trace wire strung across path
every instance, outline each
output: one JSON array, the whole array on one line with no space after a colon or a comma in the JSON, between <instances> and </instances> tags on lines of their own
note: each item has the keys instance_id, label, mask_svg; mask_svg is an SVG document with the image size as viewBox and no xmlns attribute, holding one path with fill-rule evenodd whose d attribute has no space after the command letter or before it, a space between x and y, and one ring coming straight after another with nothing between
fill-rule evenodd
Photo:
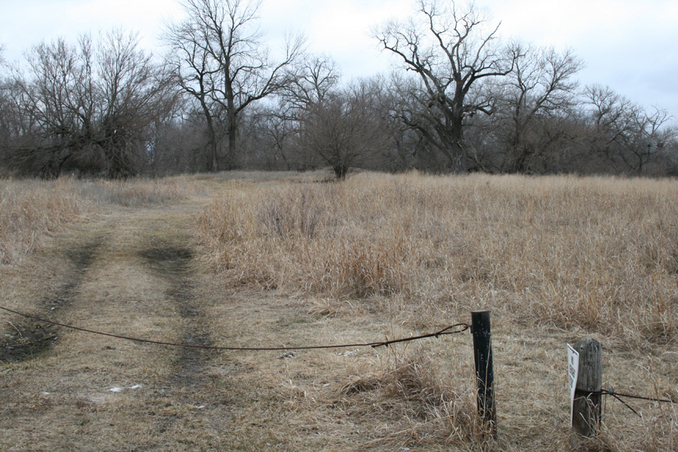
<instances>
[{"instance_id":1,"label":"wire strung across path","mask_svg":"<svg viewBox=\"0 0 678 452\"><path fill-rule=\"evenodd\" d=\"M378 342L331 345L260 347L237 347L184 344L137 338L78 327L53 321L0 306L0 309L32 320L86 333L120 339L135 342L174 347L231 351L279 351L346 348L357 347L369 347L376 348L393 344L413 341L428 338L438 338L444 335L458 334L470 329L471 325L464 323L459 323L451 325L436 332L428 334ZM640 396L616 392L613 387L609 389L590 393L606 396L612 396L637 415L641 416L637 411L621 398L627 398L664 403L677 403L672 399L664 399Z\"/></svg>"},{"instance_id":2,"label":"wire strung across path","mask_svg":"<svg viewBox=\"0 0 678 452\"><path fill-rule=\"evenodd\" d=\"M17 315L37 321L73 330L135 342L174 347L204 349L231 351L275 351L298 350L327 349L358 347L369 347L376 348L393 344L435 337L438 338L444 335L459 334L469 329L470 325L463 323L459 323L452 325L433 333L423 335L391 340L376 342L332 345L292 346L266 347L241 347L213 346L189 344L184 344L168 342L137 338L92 330L65 324L10 309L0 306L0 309Z\"/></svg>"}]
</instances>

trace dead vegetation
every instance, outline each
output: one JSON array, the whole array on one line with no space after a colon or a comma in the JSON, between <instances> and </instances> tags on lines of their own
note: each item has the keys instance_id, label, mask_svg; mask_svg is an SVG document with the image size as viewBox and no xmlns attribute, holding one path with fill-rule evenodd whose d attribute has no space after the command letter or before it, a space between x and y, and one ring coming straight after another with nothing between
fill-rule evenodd
<instances>
[{"instance_id":1,"label":"dead vegetation","mask_svg":"<svg viewBox=\"0 0 678 452\"><path fill-rule=\"evenodd\" d=\"M504 176L427 177L416 174L394 176L361 174L339 184L270 184L229 190L222 199L217 199L198 219L203 258L235 287L245 285L301 294L312 299L310 310L326 315L384 315L405 328L438 328L451 319L466 318L471 309L490 308L507 335L538 327L567 336L596 335L609 347L621 353L662 354L666 367L676 369L678 238L678 184L669 180L559 177L535 178ZM380 397L391 397L381 381L388 378L390 369L377 376L369 372L346 386L348 392L362 393L365 388L379 389ZM453 428L457 438L476 438L469 420ZM467 379L449 384L458 394L465 394L473 384ZM662 445L673 444L674 434L670 428L657 436ZM460 419L437 406L438 419ZM661 387L673 387L677 380L668 373ZM448 394L442 406L453 404L456 396ZM409 415L426 425L432 420ZM675 417L668 416L666 425L675 425ZM409 396L401 396L400 402L406 404Z\"/></svg>"},{"instance_id":2,"label":"dead vegetation","mask_svg":"<svg viewBox=\"0 0 678 452\"><path fill-rule=\"evenodd\" d=\"M372 444L391 444L404 442L408 444L445 444L461 446L473 444L480 446L489 441L490 437L477 416L475 402L475 392L465 384L454 384L449 379L439 375L437 363L425 349L418 348L413 351L392 350L386 365L362 369L340 388L340 394L348 398L343 400L347 406L360 407L365 411L366 416L374 415L374 411L387 413L391 421L395 426L405 421L409 424L407 428L389 433L383 437L373 440ZM460 393L455 391L454 386L459 388Z\"/></svg>"},{"instance_id":3,"label":"dead vegetation","mask_svg":"<svg viewBox=\"0 0 678 452\"><path fill-rule=\"evenodd\" d=\"M200 191L199 185L182 176L158 181L140 179L127 181L93 180L78 181L72 178L61 178L54 181L22 180L0 180L0 266L19 262L27 255L39 248L47 237L51 236L76 220L83 220L86 215L100 210L108 205L118 205L128 207L142 207L186 199Z\"/></svg>"},{"instance_id":4,"label":"dead vegetation","mask_svg":"<svg viewBox=\"0 0 678 452\"><path fill-rule=\"evenodd\" d=\"M373 296L426 300L430 305L468 309L480 298L487 307L514 315L519 322L548 324L563 329L580 328L622 338L635 344L650 343L675 344L678 332L676 276L678 272L678 205L674 201L678 187L673 181L600 179L568 177L541 178L473 176L464 177L380 176L365 174L340 184L278 184L231 191L215 202L199 218L199 235L206 260L240 284L252 284L268 288L279 287L321 297L366 299ZM419 312L423 323L435 323L436 309Z\"/></svg>"},{"instance_id":5,"label":"dead vegetation","mask_svg":"<svg viewBox=\"0 0 678 452\"><path fill-rule=\"evenodd\" d=\"M84 200L77 196L75 186L72 182L63 180L56 182L24 181L20 182L0 181L0 265L20 262L24 256L39 246L44 236L52 234L60 229L63 225L73 221L87 209Z\"/></svg>"},{"instance_id":6,"label":"dead vegetation","mask_svg":"<svg viewBox=\"0 0 678 452\"><path fill-rule=\"evenodd\" d=\"M492 308L499 435L496 440L485 434L476 417L471 339L468 333L387 348L296 351L289 353L196 353L93 338L79 332L59 331L50 351L0 366L2 395L0 449L64 450L91 447L100 450L366 450L559 451L568 449L569 398L565 370L566 343L589 335L603 342L604 386L641 395L675 398L678 382L677 316L678 240L678 184L669 180L465 176L459 177L360 174L340 183L324 183L319 175L240 174L108 185L66 180L36 189L34 197L57 193L81 207L58 227L35 227L45 240L22 260L1 266L0 296L12 307L44 314L46 304L69 280L68 301L53 314L60 321L146 338L188 343L241 346L331 344L366 342L431 332L459 321L469 321L470 309ZM678 417L673 403L630 402L643 416L639 417L613 399L606 400L602 435L581 450L636 451L677 450ZM28 193L31 182L4 181L3 193ZM79 267L73 253L96 240L89 260ZM1 313L3 334L12 336L16 318ZM214 202L192 196L209 192Z\"/></svg>"}]
</instances>

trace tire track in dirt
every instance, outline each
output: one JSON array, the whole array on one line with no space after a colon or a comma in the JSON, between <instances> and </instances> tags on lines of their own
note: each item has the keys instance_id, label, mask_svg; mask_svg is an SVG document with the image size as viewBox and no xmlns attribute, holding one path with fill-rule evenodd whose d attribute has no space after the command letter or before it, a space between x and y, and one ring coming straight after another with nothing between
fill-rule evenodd
<instances>
[{"instance_id":1,"label":"tire track in dirt","mask_svg":"<svg viewBox=\"0 0 678 452\"><path fill-rule=\"evenodd\" d=\"M202 441L210 441L219 438L226 421L232 415L219 395L222 388L212 369L214 361L219 361L220 353L215 350L195 348L180 348L175 351L170 373L164 382L158 382L163 389L154 396L155 403L171 405L172 408L155 417L153 424L155 433L161 437L182 436L180 432L193 431L195 425L202 425ZM162 235L162 238L149 237L150 247L138 253L155 275L164 281L165 291L164 296L174 307L180 318L179 342L186 345L208 346L213 345L211 326L205 310L204 301L199 298L194 265L194 253L190 246L188 237L183 235L185 228L177 227L174 233ZM198 439L191 435L184 439L190 443Z\"/></svg>"},{"instance_id":2,"label":"tire track in dirt","mask_svg":"<svg viewBox=\"0 0 678 452\"><path fill-rule=\"evenodd\" d=\"M166 295L177 307L178 312L182 319L183 330L181 343L187 345L207 346L212 345L210 331L205 328L207 324L204 313L197 304L190 272L190 264L193 258L193 252L187 247L164 244L159 244L140 253L157 274L167 281L169 285ZM175 370L172 379L172 383L184 386L201 386L205 384L206 378L203 371L214 352L206 349L188 348L181 348L174 364Z\"/></svg>"},{"instance_id":3,"label":"tire track in dirt","mask_svg":"<svg viewBox=\"0 0 678 452\"><path fill-rule=\"evenodd\" d=\"M0 361L5 363L26 361L45 353L59 341L60 327L26 318L21 318L11 322L15 333L6 335L0 343ZM58 321L61 309L69 307L72 303L85 274L92 264L95 254L100 247L104 240L104 236L97 236L89 242L67 250L66 255L73 268L67 273L67 278L56 291L53 295L42 300L39 304L42 312L36 314L49 320Z\"/></svg>"}]
</instances>

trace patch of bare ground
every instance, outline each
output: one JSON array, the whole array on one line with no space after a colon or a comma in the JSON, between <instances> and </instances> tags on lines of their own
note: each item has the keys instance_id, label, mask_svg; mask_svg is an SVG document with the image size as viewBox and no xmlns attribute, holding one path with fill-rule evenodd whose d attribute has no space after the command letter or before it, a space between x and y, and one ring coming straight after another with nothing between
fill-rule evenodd
<instances>
[{"instance_id":1,"label":"patch of bare ground","mask_svg":"<svg viewBox=\"0 0 678 452\"><path fill-rule=\"evenodd\" d=\"M204 311L194 293L194 283L191 276L191 267L193 256L192 250L186 246L187 240L185 236L180 242L185 246L165 240L151 242L151 247L141 252L141 255L159 276L167 282L166 297L174 302L175 308L181 319L181 339L178 343L191 346L190 348L178 348L175 352L172 372L159 394L156 394L157 399L166 403L181 403L196 407L196 412L191 422L201 422L213 431L211 435L216 436L230 414L227 408L215 397L219 392L208 371L212 359L219 359L216 351L204 348L194 348L213 346ZM181 421L173 414L159 416L154 423L158 432L164 434L169 430L177 430L176 423Z\"/></svg>"}]
</instances>

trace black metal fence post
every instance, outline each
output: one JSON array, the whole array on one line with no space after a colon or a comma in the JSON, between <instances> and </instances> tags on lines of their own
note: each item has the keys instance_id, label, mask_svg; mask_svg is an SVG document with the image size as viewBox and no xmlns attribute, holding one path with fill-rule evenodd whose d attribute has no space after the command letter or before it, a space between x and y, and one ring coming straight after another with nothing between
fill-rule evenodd
<instances>
[{"instance_id":1,"label":"black metal fence post","mask_svg":"<svg viewBox=\"0 0 678 452\"><path fill-rule=\"evenodd\" d=\"M490 310L480 310L478 311L472 311L472 329L474 348L474 357L476 373L477 387L477 406L479 418L488 426L492 435L496 436L496 407L494 399L494 389L493 360L491 342Z\"/></svg>"}]
</instances>

